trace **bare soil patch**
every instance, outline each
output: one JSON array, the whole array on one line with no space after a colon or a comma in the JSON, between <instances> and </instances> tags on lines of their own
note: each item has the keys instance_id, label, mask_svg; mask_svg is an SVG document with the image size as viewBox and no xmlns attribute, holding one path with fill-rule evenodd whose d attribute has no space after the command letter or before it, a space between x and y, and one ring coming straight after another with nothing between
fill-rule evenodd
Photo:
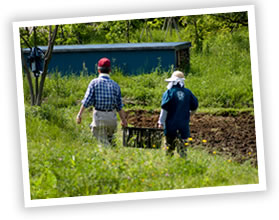
<instances>
[{"instance_id":1,"label":"bare soil patch","mask_svg":"<svg viewBox=\"0 0 279 220\"><path fill-rule=\"evenodd\" d=\"M250 160L253 165L257 166L257 159L256 140L254 116L248 113L240 113L236 116L228 115L216 115L201 113L192 114L190 121L190 127L193 146L200 146L214 154L220 154L232 160L242 163L248 160ZM136 127L156 128L159 116L159 112L153 112L142 110L130 110L125 113L127 113L128 123Z\"/></svg>"}]
</instances>

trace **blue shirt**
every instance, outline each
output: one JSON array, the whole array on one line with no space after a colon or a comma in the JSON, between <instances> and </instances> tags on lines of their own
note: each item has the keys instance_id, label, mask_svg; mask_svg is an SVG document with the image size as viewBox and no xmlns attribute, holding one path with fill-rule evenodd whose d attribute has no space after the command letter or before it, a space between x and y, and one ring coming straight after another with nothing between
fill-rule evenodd
<instances>
[{"instance_id":1,"label":"blue shirt","mask_svg":"<svg viewBox=\"0 0 279 220\"><path fill-rule=\"evenodd\" d=\"M173 137L177 137L177 130L180 134L182 139L187 139L190 135L189 123L190 119L190 110L195 111L198 107L198 100L189 89L176 85L171 88L164 93L162 99L161 107L167 111L167 114L165 130L165 134Z\"/></svg>"},{"instance_id":2,"label":"blue shirt","mask_svg":"<svg viewBox=\"0 0 279 220\"><path fill-rule=\"evenodd\" d=\"M100 76L97 78L92 80L89 85L83 100L81 101L84 107L86 108L90 106L94 106L96 108L94 109L103 110L112 110L117 109L115 110L120 111L122 109L123 105L121 97L121 91L119 86L116 82L112 80L107 76Z\"/></svg>"}]
</instances>

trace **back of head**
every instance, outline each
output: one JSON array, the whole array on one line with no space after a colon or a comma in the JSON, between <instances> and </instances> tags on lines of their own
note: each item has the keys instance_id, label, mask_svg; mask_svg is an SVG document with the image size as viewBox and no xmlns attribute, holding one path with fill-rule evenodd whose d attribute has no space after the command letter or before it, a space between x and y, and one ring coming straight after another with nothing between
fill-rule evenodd
<instances>
[{"instance_id":1,"label":"back of head","mask_svg":"<svg viewBox=\"0 0 279 220\"><path fill-rule=\"evenodd\" d=\"M101 58L98 62L98 68L99 72L104 73L109 73L111 69L111 63L109 59L105 57L103 58Z\"/></svg>"}]
</instances>

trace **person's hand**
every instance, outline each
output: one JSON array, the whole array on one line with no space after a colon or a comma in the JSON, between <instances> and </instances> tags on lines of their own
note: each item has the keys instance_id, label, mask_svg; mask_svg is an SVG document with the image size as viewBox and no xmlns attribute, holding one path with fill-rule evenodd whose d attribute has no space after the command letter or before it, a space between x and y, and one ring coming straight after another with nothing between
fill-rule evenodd
<instances>
[{"instance_id":1,"label":"person's hand","mask_svg":"<svg viewBox=\"0 0 279 220\"><path fill-rule=\"evenodd\" d=\"M195 115L196 110L192 111L190 111L190 112L191 117L194 113Z\"/></svg>"},{"instance_id":2,"label":"person's hand","mask_svg":"<svg viewBox=\"0 0 279 220\"><path fill-rule=\"evenodd\" d=\"M159 129L163 129L164 128L162 124L158 123L158 127Z\"/></svg>"},{"instance_id":3,"label":"person's hand","mask_svg":"<svg viewBox=\"0 0 279 220\"><path fill-rule=\"evenodd\" d=\"M76 123L79 124L80 124L82 119L80 114L78 114L76 118Z\"/></svg>"},{"instance_id":4,"label":"person's hand","mask_svg":"<svg viewBox=\"0 0 279 220\"><path fill-rule=\"evenodd\" d=\"M127 123L126 119L122 120L121 119L121 123L122 127L127 127Z\"/></svg>"}]
</instances>

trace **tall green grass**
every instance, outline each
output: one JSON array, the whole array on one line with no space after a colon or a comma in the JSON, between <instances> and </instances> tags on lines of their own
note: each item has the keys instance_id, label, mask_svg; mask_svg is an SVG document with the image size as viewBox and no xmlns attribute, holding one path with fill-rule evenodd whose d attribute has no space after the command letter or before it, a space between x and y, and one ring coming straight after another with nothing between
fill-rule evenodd
<instances>
[{"instance_id":1,"label":"tall green grass","mask_svg":"<svg viewBox=\"0 0 279 220\"><path fill-rule=\"evenodd\" d=\"M36 199L81 196L118 193L181 189L216 186L223 186L243 184L254 184L258 183L257 169L251 166L248 162L244 164L240 164L234 163L231 159L209 154L204 150L189 148L187 160L181 158L176 154L172 157L168 157L163 149L139 149L123 147L121 141L121 132L120 125L117 135L117 147L100 148L90 132L87 124L90 120L90 114L86 113L82 125L75 125L75 109L73 108L66 112L53 111L49 109L49 115L46 114L47 109L41 110L35 107L28 107L26 111L28 146L28 152L31 198Z\"/></svg>"},{"instance_id":2,"label":"tall green grass","mask_svg":"<svg viewBox=\"0 0 279 220\"><path fill-rule=\"evenodd\" d=\"M189 82L188 83L189 88L192 89L199 98L200 102L200 106L204 107L223 108L253 108L253 98L252 81L250 57L248 36L246 32L237 32L237 33L218 35L206 42L207 47L203 53L191 53L191 71L187 78Z\"/></svg>"}]
</instances>

